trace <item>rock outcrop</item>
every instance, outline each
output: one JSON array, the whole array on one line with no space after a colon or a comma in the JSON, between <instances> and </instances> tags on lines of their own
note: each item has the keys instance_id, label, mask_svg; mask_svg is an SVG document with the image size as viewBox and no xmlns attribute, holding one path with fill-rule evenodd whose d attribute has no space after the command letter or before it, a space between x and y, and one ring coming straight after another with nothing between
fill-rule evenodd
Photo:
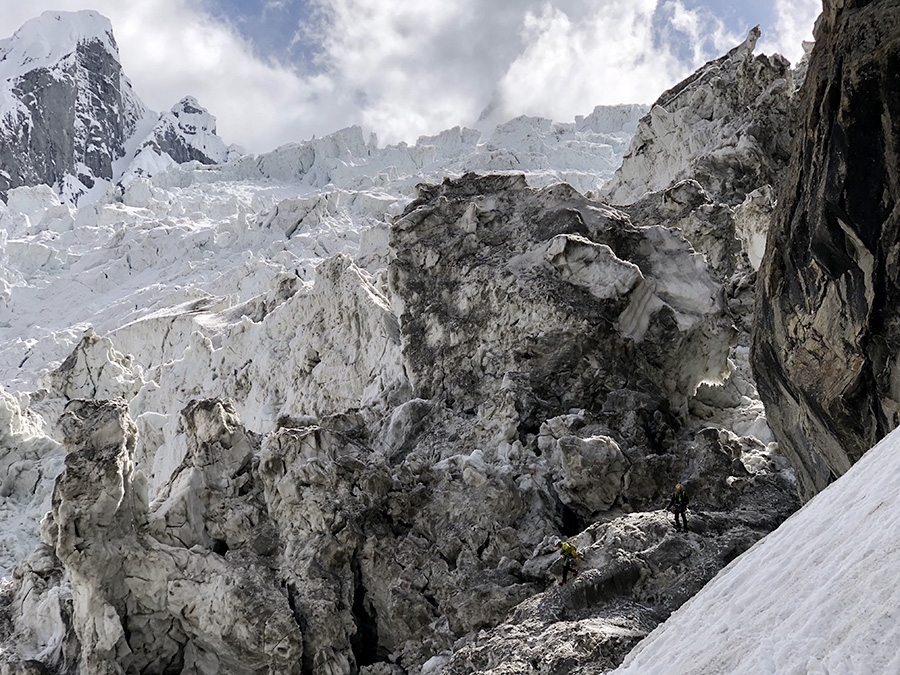
<instances>
[{"instance_id":1,"label":"rock outcrop","mask_svg":"<svg viewBox=\"0 0 900 675\"><path fill-rule=\"evenodd\" d=\"M802 494L807 500L844 472L874 443L900 423L900 365L896 359L900 341L899 288L896 260L899 240L897 211L900 189L896 169L900 156L897 65L900 60L900 10L894 2L826 2L802 95L802 105L793 157L780 193L778 209L760 272L753 349L754 374L774 432L796 468Z\"/></svg>"},{"instance_id":2,"label":"rock outcrop","mask_svg":"<svg viewBox=\"0 0 900 675\"><path fill-rule=\"evenodd\" d=\"M162 115L150 133L140 145L121 183L126 186L137 177L153 175L174 165L195 161L207 165L220 163L228 160L228 148L216 132L216 119L192 97L185 97L168 112Z\"/></svg>"},{"instance_id":3,"label":"rock outcrop","mask_svg":"<svg viewBox=\"0 0 900 675\"><path fill-rule=\"evenodd\" d=\"M503 390L514 396L520 419L519 437L536 432L540 421L577 406L599 411L610 393L625 389L639 390L666 402L673 411L683 411L700 382L720 380L727 370L725 362L734 333L721 296L721 288L709 274L703 261L680 235L655 225L634 227L623 213L587 200L564 183L535 192L519 177L468 177L424 189L392 230L396 256L389 269L393 302L400 319L411 378L416 394L426 398L439 397L457 409L473 410Z\"/></svg>"}]
</instances>

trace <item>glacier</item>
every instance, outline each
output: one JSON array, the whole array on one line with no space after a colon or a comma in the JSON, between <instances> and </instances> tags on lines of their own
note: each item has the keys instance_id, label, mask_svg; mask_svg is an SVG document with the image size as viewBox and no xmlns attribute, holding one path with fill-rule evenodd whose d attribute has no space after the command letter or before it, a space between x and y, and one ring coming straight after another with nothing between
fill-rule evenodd
<instances>
[{"instance_id":1,"label":"glacier","mask_svg":"<svg viewBox=\"0 0 900 675\"><path fill-rule=\"evenodd\" d=\"M846 624L807 623L809 644L796 652L765 639L754 653L743 619L760 635L797 620L798 613L773 615L760 588L766 579L777 597L807 587L798 603L821 601L847 546L821 557L824 579L795 560L828 540L829 519L852 529L840 481L776 530L799 506L793 469L779 452L749 371L754 287L775 205L774 184L786 163L805 65L754 53L758 32L650 105L603 106L568 123L520 116L486 133L458 126L409 144L383 145L356 126L252 156L218 138L214 116L189 96L161 115L146 110L118 70L112 27L96 12L47 13L4 42L3 139L43 119L14 93L34 73L62 73L90 43L114 74L127 117L107 126L116 141L103 149L104 162L45 180L10 155L0 206L0 478L0 674L38 666L81 672L309 673L382 675L569 672L591 675L612 671L636 644L620 672L658 672L673 653L708 673L774 668L892 668L896 660L859 657L862 632L847 633L845 658L814 634L821 629L841 633ZM676 480L695 494L689 534L674 534L660 503ZM563 536L581 550L579 578L559 589L557 541ZM850 508L868 514L892 498L883 480ZM882 469L890 451L875 450L853 470L863 477ZM872 537L859 544L880 562L892 544ZM854 617L856 601L841 593L839 609ZM738 634L745 648L713 646ZM772 564L792 572L771 583ZM741 606L723 611L729 593ZM714 610L734 622L710 622Z\"/></svg>"}]
</instances>

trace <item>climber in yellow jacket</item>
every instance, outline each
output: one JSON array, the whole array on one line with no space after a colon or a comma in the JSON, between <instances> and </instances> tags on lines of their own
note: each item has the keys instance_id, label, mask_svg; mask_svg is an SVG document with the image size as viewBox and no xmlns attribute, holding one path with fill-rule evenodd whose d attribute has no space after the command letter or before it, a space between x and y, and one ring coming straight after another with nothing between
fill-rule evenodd
<instances>
[{"instance_id":1,"label":"climber in yellow jacket","mask_svg":"<svg viewBox=\"0 0 900 675\"><path fill-rule=\"evenodd\" d=\"M563 568L561 585L565 585L570 571L571 571L573 576L577 576L578 572L574 568L574 562L578 555L576 547L568 541L561 541L556 544L563 559Z\"/></svg>"}]
</instances>

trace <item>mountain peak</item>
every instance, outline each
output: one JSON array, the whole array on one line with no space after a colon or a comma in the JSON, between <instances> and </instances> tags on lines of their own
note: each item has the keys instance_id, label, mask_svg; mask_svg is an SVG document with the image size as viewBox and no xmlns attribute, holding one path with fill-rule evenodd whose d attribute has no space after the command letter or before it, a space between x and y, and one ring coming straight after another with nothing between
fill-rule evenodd
<instances>
[{"instance_id":1,"label":"mountain peak","mask_svg":"<svg viewBox=\"0 0 900 675\"><path fill-rule=\"evenodd\" d=\"M110 21L95 11L47 12L23 25L12 37L0 42L0 194L4 199L10 189L25 185L48 184L70 204L101 196L116 176L116 163L127 154L126 145L149 112L135 94L123 73Z\"/></svg>"},{"instance_id":2,"label":"mountain peak","mask_svg":"<svg viewBox=\"0 0 900 675\"><path fill-rule=\"evenodd\" d=\"M103 197L111 185L135 175L147 176L181 162L196 161L209 164L227 160L228 150L215 131L216 119L188 95L162 116L147 109L137 96L123 71L110 20L94 10L71 12L46 12L24 24L12 37L0 41L0 198L5 199L11 188L47 184L66 202L77 206Z\"/></svg>"},{"instance_id":3,"label":"mountain peak","mask_svg":"<svg viewBox=\"0 0 900 675\"><path fill-rule=\"evenodd\" d=\"M187 95L160 117L153 129L140 145L134 158L120 181L123 185L127 185L137 177L153 175L175 164L198 161L204 164L216 164L228 160L228 148L216 132L216 118L200 105L196 98Z\"/></svg>"},{"instance_id":4,"label":"mountain peak","mask_svg":"<svg viewBox=\"0 0 900 675\"><path fill-rule=\"evenodd\" d=\"M99 41L108 53L118 61L118 50L109 19L92 9L73 12L48 11L24 24L12 37L0 41L0 79L6 80L36 69L51 67L75 51L79 44Z\"/></svg>"}]
</instances>

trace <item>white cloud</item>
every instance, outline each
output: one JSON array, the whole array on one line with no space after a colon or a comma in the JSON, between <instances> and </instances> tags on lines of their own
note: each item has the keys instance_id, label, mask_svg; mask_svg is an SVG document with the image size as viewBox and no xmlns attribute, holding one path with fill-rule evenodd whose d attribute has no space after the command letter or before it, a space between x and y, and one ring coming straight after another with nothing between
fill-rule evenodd
<instances>
[{"instance_id":1,"label":"white cloud","mask_svg":"<svg viewBox=\"0 0 900 675\"><path fill-rule=\"evenodd\" d=\"M717 57L741 43L748 36L730 31L723 21L706 8L689 9L679 0L668 0L662 4L661 11L667 18L670 35L673 31L681 34L681 38L689 45L692 53L691 63L692 67L698 67L712 58Z\"/></svg>"},{"instance_id":2,"label":"white cloud","mask_svg":"<svg viewBox=\"0 0 900 675\"><path fill-rule=\"evenodd\" d=\"M528 14L523 25L523 32L527 48L510 66L500 85L505 112L519 111L523 113L566 119L578 112L588 112L596 104L647 101L664 90L682 68L669 53L653 51L652 17L656 4L654 0L622 0L614 3L604 3L604 9L581 21L574 21L565 13L548 5L540 14Z\"/></svg>"},{"instance_id":3,"label":"white cloud","mask_svg":"<svg viewBox=\"0 0 900 675\"><path fill-rule=\"evenodd\" d=\"M475 0L399 0L389 3L378 0L322 0L323 9L330 18L326 34L322 36L324 64L340 90L353 93L359 105L359 122L377 131L383 140L414 140L418 134L432 133L457 124L472 123L490 98L496 83L521 48L518 30L526 6L538 4L539 0L493 0L490 4Z\"/></svg>"},{"instance_id":4,"label":"white cloud","mask_svg":"<svg viewBox=\"0 0 900 675\"><path fill-rule=\"evenodd\" d=\"M265 151L277 144L309 137L315 128L308 121L325 112L315 101L323 92L322 82L314 78L304 81L291 69L266 62L254 57L250 46L227 26L191 9L182 0L155 0L131 5L130 10L111 17L119 46L124 70L132 80L139 95L154 109L165 109L185 95L192 95L217 118L219 134L227 141L236 141L255 151Z\"/></svg>"},{"instance_id":5,"label":"white cloud","mask_svg":"<svg viewBox=\"0 0 900 675\"><path fill-rule=\"evenodd\" d=\"M764 35L758 49L768 53L776 52L781 54L794 64L803 56L802 41L809 41L813 39L812 31L815 21L822 9L822 0L774 0L774 8L776 16L776 23L771 36Z\"/></svg>"},{"instance_id":6,"label":"white cloud","mask_svg":"<svg viewBox=\"0 0 900 675\"><path fill-rule=\"evenodd\" d=\"M319 72L309 74L261 59L226 21L213 20L196 0L92 0L90 6L111 19L123 65L139 96L154 110L166 110L185 95L192 95L218 119L220 136L258 153L357 123L378 134L382 141L410 140L458 124L474 124L489 101L497 105L495 122L523 113L567 121L604 103L649 102L704 61L716 57L742 40L705 10L687 10L682 0L333 0L316 0L315 22L298 30L299 39L312 42ZM792 58L783 45L797 44L810 28L818 0L774 0L778 13L778 50ZM23 22L45 10L82 10L84 0L33 0L8 6L0 16L0 35L11 35ZM285 0L269 0L266 7L277 10Z\"/></svg>"},{"instance_id":7,"label":"white cloud","mask_svg":"<svg viewBox=\"0 0 900 675\"><path fill-rule=\"evenodd\" d=\"M383 140L414 139L417 134L434 132L455 124L473 124L489 102L495 104L493 122L524 113L568 120L591 111L597 103L650 102L696 66L741 42L744 36L733 36L709 12L687 11L680 1L632 0L464 0L318 0L330 18L323 43L328 72L341 90L359 92L360 122L378 131ZM658 40L662 21L666 38L678 38L680 44L698 40L687 63L666 40Z\"/></svg>"},{"instance_id":8,"label":"white cloud","mask_svg":"<svg viewBox=\"0 0 900 675\"><path fill-rule=\"evenodd\" d=\"M589 3L589 13L576 19L547 3L540 14L529 13L523 27L525 50L510 66L501 83L502 100L508 114L515 112L546 116L561 120L571 119L577 114L590 112L594 105L633 102L649 103L698 66L740 43L743 37L729 33L721 22L706 11L688 11L680 1L659 3L655 0L595 0ZM691 58L685 59L681 51L687 45Z\"/></svg>"}]
</instances>

